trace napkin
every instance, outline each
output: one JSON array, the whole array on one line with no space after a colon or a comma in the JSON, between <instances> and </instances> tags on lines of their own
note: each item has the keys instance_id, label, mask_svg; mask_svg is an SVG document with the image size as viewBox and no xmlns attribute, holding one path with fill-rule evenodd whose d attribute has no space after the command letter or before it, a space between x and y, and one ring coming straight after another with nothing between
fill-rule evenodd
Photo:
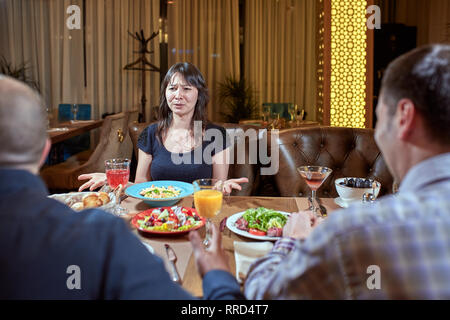
<instances>
[{"instance_id":1,"label":"napkin","mask_svg":"<svg viewBox=\"0 0 450 320\"><path fill-rule=\"evenodd\" d=\"M248 242L234 241L234 250L236 266L236 278L239 283L243 283L247 276L250 266L253 262L269 253L273 246L273 242Z\"/></svg>"}]
</instances>

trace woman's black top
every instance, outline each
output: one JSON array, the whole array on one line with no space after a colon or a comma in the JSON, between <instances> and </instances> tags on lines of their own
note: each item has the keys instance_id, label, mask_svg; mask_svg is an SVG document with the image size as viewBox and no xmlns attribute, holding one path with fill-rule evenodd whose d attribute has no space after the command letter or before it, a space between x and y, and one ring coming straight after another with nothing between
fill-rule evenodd
<instances>
[{"instance_id":1,"label":"woman's black top","mask_svg":"<svg viewBox=\"0 0 450 320\"><path fill-rule=\"evenodd\" d=\"M152 155L152 159L150 171L152 181L161 180L172 180L190 183L197 179L212 178L212 157L228 147L230 143L227 139L226 131L223 127L212 124L207 124L203 138L202 145L189 152L183 153L173 153L167 150L163 144L156 139L157 123L154 123L145 128L139 137L137 147L146 153Z\"/></svg>"}]
</instances>

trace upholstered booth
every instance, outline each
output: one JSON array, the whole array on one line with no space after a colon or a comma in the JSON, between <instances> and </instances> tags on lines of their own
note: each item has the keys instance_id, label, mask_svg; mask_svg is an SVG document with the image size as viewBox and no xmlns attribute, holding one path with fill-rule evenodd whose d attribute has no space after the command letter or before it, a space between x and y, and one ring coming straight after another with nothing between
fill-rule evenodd
<instances>
[{"instance_id":1,"label":"upholstered booth","mask_svg":"<svg viewBox=\"0 0 450 320\"><path fill-rule=\"evenodd\" d=\"M279 148L279 172L272 177L280 196L306 196L310 194L310 190L295 168L304 165L322 165L333 169L332 173L317 192L318 197L338 197L334 184L334 180L341 177L357 177L372 178L380 182L382 186L380 196L387 193L391 193L393 180L389 172L382 156L375 142L372 129L360 129L329 127L317 127L313 128L298 128L281 131L276 142ZM266 177L266 184L271 178Z\"/></svg>"},{"instance_id":2,"label":"upholstered booth","mask_svg":"<svg viewBox=\"0 0 450 320\"><path fill-rule=\"evenodd\" d=\"M233 156L233 161L229 168L228 179L234 178L247 177L250 183L242 184L242 190L238 191L233 191L232 195L253 195L256 191L258 183L257 161L256 157L251 159L249 151L249 144L254 143L257 147L257 141L258 137L257 133L258 127L247 125L243 125L228 123L217 123L226 129L229 135L233 140L233 147L231 151ZM129 127L129 133L134 147L134 151L137 159L138 152L137 147L137 143L139 136L144 128L148 126L151 123L132 123ZM245 135L246 129L254 129L255 135Z\"/></svg>"},{"instance_id":3,"label":"upholstered booth","mask_svg":"<svg viewBox=\"0 0 450 320\"><path fill-rule=\"evenodd\" d=\"M137 111L129 111L105 117L100 134L100 139L94 151L87 156L85 152L71 157L64 162L42 169L40 174L50 191L74 190L78 189L85 181L78 181L78 175L86 173L101 172L105 172L104 161L110 158L131 158L133 150L133 146L128 131L129 124L134 122L137 118Z\"/></svg>"}]
</instances>

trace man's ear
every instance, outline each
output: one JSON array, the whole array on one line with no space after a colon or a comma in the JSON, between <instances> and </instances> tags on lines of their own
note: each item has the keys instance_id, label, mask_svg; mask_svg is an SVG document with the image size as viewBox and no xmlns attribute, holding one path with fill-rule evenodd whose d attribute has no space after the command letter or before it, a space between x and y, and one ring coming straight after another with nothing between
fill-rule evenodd
<instances>
[{"instance_id":1,"label":"man's ear","mask_svg":"<svg viewBox=\"0 0 450 320\"><path fill-rule=\"evenodd\" d=\"M51 147L51 142L49 138L47 138L42 152L39 164L39 168L43 167L42 166L45 162L50 151Z\"/></svg>"},{"instance_id":2,"label":"man's ear","mask_svg":"<svg viewBox=\"0 0 450 320\"><path fill-rule=\"evenodd\" d=\"M417 113L416 108L413 102L409 99L401 99L397 105L397 110L396 119L398 127L398 135L401 140L408 140L414 130L416 125L416 121Z\"/></svg>"}]
</instances>

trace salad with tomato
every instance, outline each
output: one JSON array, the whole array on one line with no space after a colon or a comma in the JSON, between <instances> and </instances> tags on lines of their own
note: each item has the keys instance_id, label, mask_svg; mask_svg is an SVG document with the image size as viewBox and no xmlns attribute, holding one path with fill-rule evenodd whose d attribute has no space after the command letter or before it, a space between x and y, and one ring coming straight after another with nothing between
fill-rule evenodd
<instances>
[{"instance_id":1,"label":"salad with tomato","mask_svg":"<svg viewBox=\"0 0 450 320\"><path fill-rule=\"evenodd\" d=\"M283 228L287 221L287 216L275 210L269 209L262 207L257 208L253 208L246 210L242 216L235 222L236 227L241 230L247 231L251 234L258 236L281 237Z\"/></svg>"},{"instance_id":2,"label":"salad with tomato","mask_svg":"<svg viewBox=\"0 0 450 320\"><path fill-rule=\"evenodd\" d=\"M168 207L152 209L147 210L139 214L142 218L135 221L139 229L143 230L167 232L185 231L200 226L204 223L201 217L197 214L196 209L176 206L174 207Z\"/></svg>"}]
</instances>

